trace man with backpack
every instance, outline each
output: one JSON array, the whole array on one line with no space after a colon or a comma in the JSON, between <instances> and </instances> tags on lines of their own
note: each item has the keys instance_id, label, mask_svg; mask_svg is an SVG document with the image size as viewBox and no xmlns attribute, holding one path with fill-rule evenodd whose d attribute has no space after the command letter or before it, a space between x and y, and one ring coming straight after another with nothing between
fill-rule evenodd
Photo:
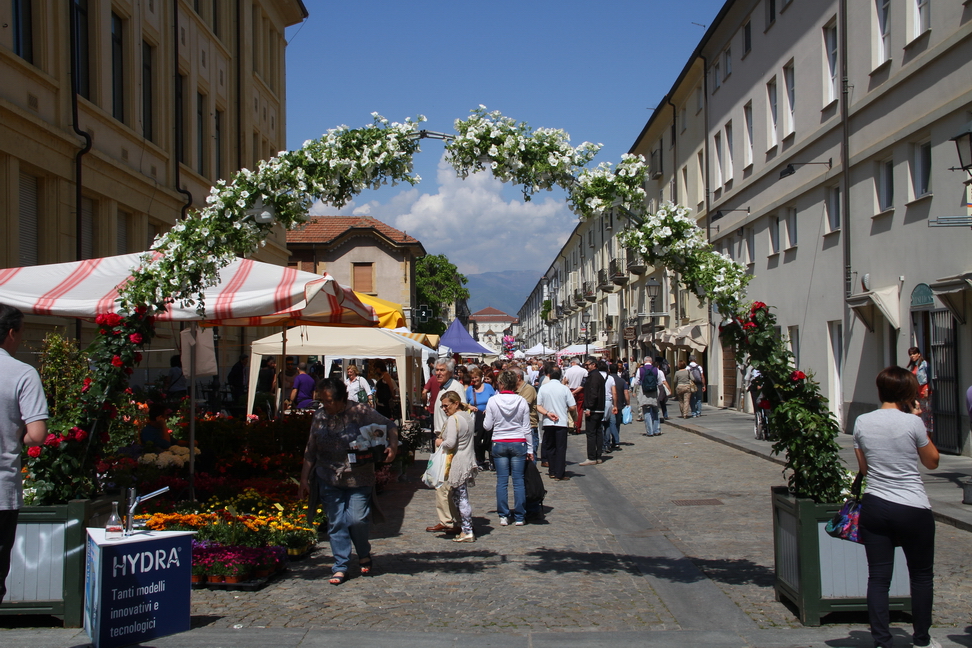
<instances>
[{"instance_id":1,"label":"man with backpack","mask_svg":"<svg viewBox=\"0 0 972 648\"><path fill-rule=\"evenodd\" d=\"M641 404L646 430L645 437L660 436L659 405L660 390L665 389L670 390L664 374L661 370L653 366L651 356L645 358L645 362L639 371L639 377L641 392Z\"/></svg>"},{"instance_id":2,"label":"man with backpack","mask_svg":"<svg viewBox=\"0 0 972 648\"><path fill-rule=\"evenodd\" d=\"M702 396L706 389L704 373L701 367L696 361L696 357L692 355L689 357L688 372L697 389L691 395L691 405L692 417L701 417Z\"/></svg>"}]
</instances>

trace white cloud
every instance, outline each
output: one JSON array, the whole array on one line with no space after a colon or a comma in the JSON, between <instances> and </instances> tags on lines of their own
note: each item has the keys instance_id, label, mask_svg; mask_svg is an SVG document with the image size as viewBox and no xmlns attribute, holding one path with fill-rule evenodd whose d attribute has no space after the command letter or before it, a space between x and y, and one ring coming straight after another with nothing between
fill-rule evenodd
<instances>
[{"instance_id":1,"label":"white cloud","mask_svg":"<svg viewBox=\"0 0 972 648\"><path fill-rule=\"evenodd\" d=\"M508 200L502 196L504 185L487 172L476 174L464 180L457 177L454 170L444 160L439 162L437 173L438 190L436 194L420 193L419 188L411 188L397 194L385 203L373 200L362 203L353 202L338 210L318 202L309 210L312 215L368 215L389 224L420 240L430 254L446 254L463 274L510 270L546 270L576 225L576 218L564 200L548 196L535 195L532 201Z\"/></svg>"}]
</instances>

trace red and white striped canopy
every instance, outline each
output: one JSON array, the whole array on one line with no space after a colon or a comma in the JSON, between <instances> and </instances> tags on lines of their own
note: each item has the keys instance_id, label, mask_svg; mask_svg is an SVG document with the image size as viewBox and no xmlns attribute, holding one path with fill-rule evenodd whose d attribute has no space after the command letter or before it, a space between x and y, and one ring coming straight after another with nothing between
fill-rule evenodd
<instances>
[{"instance_id":1,"label":"red and white striped canopy","mask_svg":"<svg viewBox=\"0 0 972 648\"><path fill-rule=\"evenodd\" d=\"M259 326L308 324L344 326L378 326L378 318L373 308L361 302L350 289L340 285L328 274L320 275L246 259L237 259L219 272L219 283L205 290L205 316L201 317L194 306L182 307L172 303L158 319L164 321L204 321L210 325ZM99 314L116 311L119 288L132 277L133 270L139 266L141 253L65 263L5 269L0 269L0 302L17 307L25 313L66 317L93 318Z\"/></svg>"}]
</instances>

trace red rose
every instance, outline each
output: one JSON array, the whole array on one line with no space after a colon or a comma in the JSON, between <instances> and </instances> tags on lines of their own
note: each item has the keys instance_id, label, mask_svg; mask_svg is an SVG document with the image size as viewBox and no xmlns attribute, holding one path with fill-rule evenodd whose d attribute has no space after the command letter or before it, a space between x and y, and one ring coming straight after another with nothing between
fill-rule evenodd
<instances>
[{"instance_id":1,"label":"red rose","mask_svg":"<svg viewBox=\"0 0 972 648\"><path fill-rule=\"evenodd\" d=\"M128 375L132 375L133 371L133 369L129 367L125 367L127 368L124 368L124 372Z\"/></svg>"},{"instance_id":2,"label":"red rose","mask_svg":"<svg viewBox=\"0 0 972 648\"><path fill-rule=\"evenodd\" d=\"M144 305L140 305L135 308L135 310L136 314L140 315L144 315L147 311L147 309Z\"/></svg>"},{"instance_id":3,"label":"red rose","mask_svg":"<svg viewBox=\"0 0 972 648\"><path fill-rule=\"evenodd\" d=\"M806 379L806 375L803 371L795 370L791 375L791 380L796 381L802 380Z\"/></svg>"},{"instance_id":4,"label":"red rose","mask_svg":"<svg viewBox=\"0 0 972 648\"><path fill-rule=\"evenodd\" d=\"M141 344L143 340L142 334L138 333L133 333L129 335L129 341L134 344Z\"/></svg>"},{"instance_id":5,"label":"red rose","mask_svg":"<svg viewBox=\"0 0 972 648\"><path fill-rule=\"evenodd\" d=\"M108 313L105 318L108 326L113 327L118 326L124 320L121 316L116 313Z\"/></svg>"},{"instance_id":6,"label":"red rose","mask_svg":"<svg viewBox=\"0 0 972 648\"><path fill-rule=\"evenodd\" d=\"M44 445L55 447L59 446L63 439L59 434L49 434L45 440Z\"/></svg>"},{"instance_id":7,"label":"red rose","mask_svg":"<svg viewBox=\"0 0 972 648\"><path fill-rule=\"evenodd\" d=\"M105 328L101 328L99 332L101 336L102 335L107 335L109 334L109 330Z\"/></svg>"},{"instance_id":8,"label":"red rose","mask_svg":"<svg viewBox=\"0 0 972 648\"><path fill-rule=\"evenodd\" d=\"M83 393L89 390L92 383L92 379L90 377L86 377L83 382L82 390L82 394Z\"/></svg>"},{"instance_id":9,"label":"red rose","mask_svg":"<svg viewBox=\"0 0 972 648\"><path fill-rule=\"evenodd\" d=\"M103 461L99 461L96 465L96 469L98 473L104 473L108 471L109 467L107 463Z\"/></svg>"},{"instance_id":10,"label":"red rose","mask_svg":"<svg viewBox=\"0 0 972 648\"><path fill-rule=\"evenodd\" d=\"M132 395L134 393L132 389L129 387L124 390L124 393L128 395Z\"/></svg>"},{"instance_id":11,"label":"red rose","mask_svg":"<svg viewBox=\"0 0 972 648\"><path fill-rule=\"evenodd\" d=\"M116 367L122 367L124 363L120 357L121 356L115 355L112 359L112 364Z\"/></svg>"},{"instance_id":12,"label":"red rose","mask_svg":"<svg viewBox=\"0 0 972 648\"><path fill-rule=\"evenodd\" d=\"M135 353L134 356L134 362L136 363L140 363L142 359L142 354L140 353Z\"/></svg>"},{"instance_id":13,"label":"red rose","mask_svg":"<svg viewBox=\"0 0 972 648\"><path fill-rule=\"evenodd\" d=\"M752 304L751 312L754 313L758 310L765 309L767 309L767 305L761 301L757 301Z\"/></svg>"},{"instance_id":14,"label":"red rose","mask_svg":"<svg viewBox=\"0 0 972 648\"><path fill-rule=\"evenodd\" d=\"M87 431L83 430L84 429L75 428L76 430L75 437L76 441L80 442L85 440L88 435Z\"/></svg>"},{"instance_id":15,"label":"red rose","mask_svg":"<svg viewBox=\"0 0 972 648\"><path fill-rule=\"evenodd\" d=\"M29 457L35 458L40 457L42 451L41 447L37 446L33 446L27 449L27 453Z\"/></svg>"},{"instance_id":16,"label":"red rose","mask_svg":"<svg viewBox=\"0 0 972 648\"><path fill-rule=\"evenodd\" d=\"M749 330L756 329L757 325L753 322L746 322L743 326L743 328Z\"/></svg>"},{"instance_id":17,"label":"red rose","mask_svg":"<svg viewBox=\"0 0 972 648\"><path fill-rule=\"evenodd\" d=\"M108 443L110 440L110 434L107 432L102 432L100 436L100 441L103 443Z\"/></svg>"},{"instance_id":18,"label":"red rose","mask_svg":"<svg viewBox=\"0 0 972 648\"><path fill-rule=\"evenodd\" d=\"M102 314L97 315L95 319L95 323L99 325L104 325L106 320L105 321L106 314L102 313Z\"/></svg>"}]
</instances>

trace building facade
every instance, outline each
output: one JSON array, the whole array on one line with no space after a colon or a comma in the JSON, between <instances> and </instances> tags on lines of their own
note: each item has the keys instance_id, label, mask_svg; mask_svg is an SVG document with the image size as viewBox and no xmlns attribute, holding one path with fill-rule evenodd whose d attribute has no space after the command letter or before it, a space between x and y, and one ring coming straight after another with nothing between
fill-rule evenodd
<instances>
[{"instance_id":1,"label":"building facade","mask_svg":"<svg viewBox=\"0 0 972 648\"><path fill-rule=\"evenodd\" d=\"M970 218L969 173L960 169L954 137L969 133L972 107L972 22L964 3L899 0L869 2L782 0L730 0L722 7L667 96L633 146L650 164L649 201L672 200L694 210L714 247L746 265L752 276L747 298L771 304L799 368L814 375L847 433L857 416L878 406L874 377L884 366L908 363L907 348L917 346L931 366L935 441L944 452L972 454L964 395L972 380L972 334L969 292L972 288L967 241ZM702 326L690 315L688 333L705 328L710 404L745 407L737 361L714 334L718 316L710 313ZM668 269L648 269L647 275L629 276L628 288L655 276L672 305L678 298L664 280ZM575 244L570 240L546 276L558 274ZM575 233L586 236L583 222ZM637 292L625 302L636 304Z\"/></svg>"},{"instance_id":2,"label":"building facade","mask_svg":"<svg viewBox=\"0 0 972 648\"><path fill-rule=\"evenodd\" d=\"M468 316L468 323L467 330L475 340L481 342L498 351L502 350L504 336L509 335L515 337L520 334L519 322L518 318L492 307L486 307Z\"/></svg>"},{"instance_id":3,"label":"building facade","mask_svg":"<svg viewBox=\"0 0 972 648\"><path fill-rule=\"evenodd\" d=\"M416 304L415 261L427 252L418 240L374 218L358 217L324 216L312 218L302 228L287 232L287 244L290 251L290 265L299 269L320 274L328 273L341 284L360 292L402 305L407 325L411 329L414 308Z\"/></svg>"},{"instance_id":4,"label":"building facade","mask_svg":"<svg viewBox=\"0 0 972 648\"><path fill-rule=\"evenodd\" d=\"M55 263L145 250L190 209L202 207L213 183L244 167L252 167L286 147L286 90L284 29L309 15L301 0L179 1L145 0L11 0L0 5L0 53L0 217L4 234L0 248L0 268ZM28 322L28 344L38 343L45 333L60 327L74 335L74 320L31 317ZM258 259L284 265L289 257L282 229L271 236ZM240 352L246 333L224 330L222 364L228 367ZM80 334L89 340L95 329L86 325Z\"/></svg>"}]
</instances>

